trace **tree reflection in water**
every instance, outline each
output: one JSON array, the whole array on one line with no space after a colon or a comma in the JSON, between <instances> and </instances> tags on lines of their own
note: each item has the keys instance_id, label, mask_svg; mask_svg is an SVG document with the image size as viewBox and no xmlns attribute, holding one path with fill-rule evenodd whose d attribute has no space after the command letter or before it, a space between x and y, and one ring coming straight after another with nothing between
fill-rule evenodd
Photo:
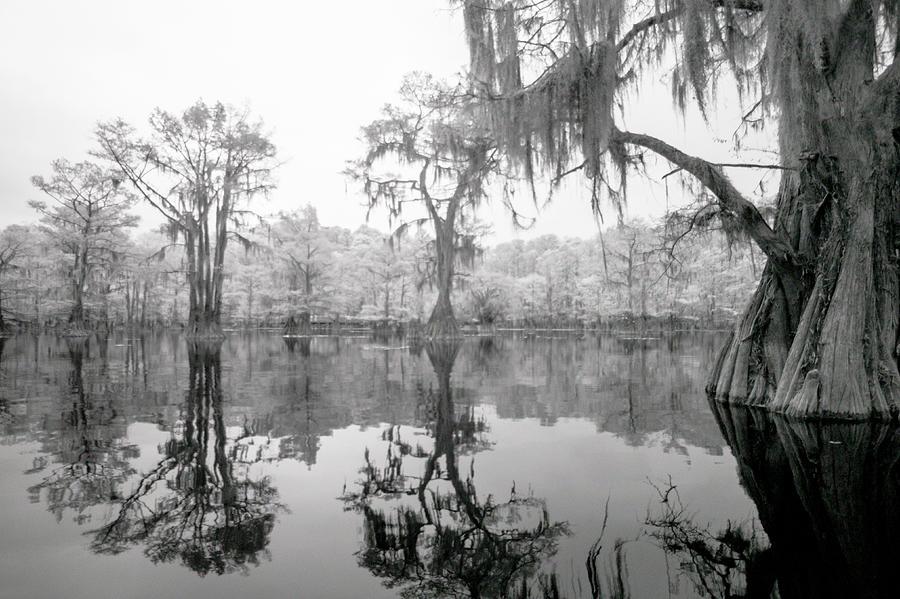
<instances>
[{"instance_id":1,"label":"tree reflection in water","mask_svg":"<svg viewBox=\"0 0 900 599\"><path fill-rule=\"evenodd\" d=\"M670 480L666 486L654 486L658 494L661 507L653 514L648 515L646 523L649 528L649 533L669 555L674 557L680 574L686 578L701 597L728 599L749 598L765 598L773 596L772 552L765 539L755 527L729 521L724 528L714 531L707 525L698 524L681 500L677 488Z\"/></svg>"},{"instance_id":2,"label":"tree reflection in water","mask_svg":"<svg viewBox=\"0 0 900 599\"><path fill-rule=\"evenodd\" d=\"M0 396L0 427L6 426L15 422L15 418L11 412L8 399L4 396ZM1 364L6 341L6 337L0 334L0 362ZM5 371L0 368L0 384L4 383ZM0 434L3 432L3 428L0 428Z\"/></svg>"},{"instance_id":3,"label":"tree reflection in water","mask_svg":"<svg viewBox=\"0 0 900 599\"><path fill-rule=\"evenodd\" d=\"M797 421L738 406L728 406L713 402L712 409L737 461L741 484L756 505L768 542L750 525L728 527L716 534L694 523L671 495L663 505L662 513L649 518L651 529L667 551L677 557L683 571L705 597L882 598L897 597L896 566L900 561L900 513L895 507L900 504L900 428L877 422L846 423Z\"/></svg>"},{"instance_id":4,"label":"tree reflection in water","mask_svg":"<svg viewBox=\"0 0 900 599\"><path fill-rule=\"evenodd\" d=\"M138 448L123 441L125 427L123 419L118 416L113 395L104 376L91 385L85 385L84 360L89 351L89 340L85 338L71 338L66 340L71 367L62 396L59 422L45 423L44 430L40 435L42 443L57 457L53 464L44 456L36 458L33 467L25 474L46 473L38 484L29 487L28 492L34 502L38 501L41 494L45 492L48 509L60 521L67 510L74 512L76 522L83 523L90 519L89 508L120 498L122 484L135 472L127 461L138 456Z\"/></svg>"},{"instance_id":5,"label":"tree reflection in water","mask_svg":"<svg viewBox=\"0 0 900 599\"><path fill-rule=\"evenodd\" d=\"M267 548L276 513L281 507L277 502L277 492L265 475L254 480L249 476L252 462L244 461L247 454L238 440L228 444L222 399L220 345L204 343L191 345L189 353L190 381L180 434L174 433L162 449L164 458L140 479L131 495L122 501L116 518L93 533L92 549L99 553L118 553L132 546L143 545L145 554L154 562L178 561L202 575L212 572L220 574L236 571L247 572L250 565L257 565L261 557L270 557Z\"/></svg>"},{"instance_id":6,"label":"tree reflection in water","mask_svg":"<svg viewBox=\"0 0 900 599\"><path fill-rule=\"evenodd\" d=\"M437 376L438 388L422 389L421 402L434 448L430 450L402 441L400 427L390 427L382 436L390 443L384 468L375 466L367 449L358 489L343 495L347 508L364 514L365 534L358 561L391 588L398 587L404 597L527 597L542 594L553 579L540 573L540 565L555 554L559 537L568 534L567 523L551 522L544 501L529 495L519 495L514 485L507 502L496 502L492 496L479 499L474 482L474 460L466 473L460 472L458 460L460 454L473 453L490 446L485 437L486 423L476 419L472 408L456 413L449 380L459 346L456 342L431 343L425 348ZM422 474L409 474L410 458L418 460Z\"/></svg>"}]
</instances>

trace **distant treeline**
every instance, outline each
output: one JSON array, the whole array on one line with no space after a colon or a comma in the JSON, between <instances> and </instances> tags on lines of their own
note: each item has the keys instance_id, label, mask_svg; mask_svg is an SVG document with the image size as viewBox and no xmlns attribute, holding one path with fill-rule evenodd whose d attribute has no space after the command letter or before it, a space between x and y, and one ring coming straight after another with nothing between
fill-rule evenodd
<instances>
[{"instance_id":1,"label":"distant treeline","mask_svg":"<svg viewBox=\"0 0 900 599\"><path fill-rule=\"evenodd\" d=\"M457 318L468 326L520 328L621 328L718 326L732 322L756 285L761 259L749 246L731 247L719 233L709 233L684 240L673 249L663 242L667 237L663 226L631 221L592 239L561 238L549 235L526 241L515 240L472 252L459 267L453 298ZM240 234L240 243L229 244L226 257L222 325L236 327L281 327L292 317L309 315L313 326L341 325L390 327L425 321L437 291L430 287L434 265L433 240L425 228L390 237L365 225L355 230L322 226L311 206L295 213L282 214ZM65 326L72 312L72 285L82 284L85 319L93 327L178 327L186 322L189 290L183 249L162 232L149 232L128 236L124 228L104 238L104 251L84 269L75 243L52 227L45 225L9 226L0 233L0 304L6 326L51 328Z\"/></svg>"}]
</instances>

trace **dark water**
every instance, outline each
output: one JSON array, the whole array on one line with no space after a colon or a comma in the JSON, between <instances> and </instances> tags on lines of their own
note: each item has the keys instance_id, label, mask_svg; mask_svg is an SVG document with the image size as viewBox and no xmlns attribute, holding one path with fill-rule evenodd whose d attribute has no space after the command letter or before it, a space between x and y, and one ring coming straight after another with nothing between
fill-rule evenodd
<instances>
[{"instance_id":1,"label":"dark water","mask_svg":"<svg viewBox=\"0 0 900 599\"><path fill-rule=\"evenodd\" d=\"M400 347L403 342L331 337L284 341L280 336L233 335L219 347L191 348L177 335L93 338L85 344L49 337L18 337L4 341L0 371L0 597L712 597L767 596L775 586L782 597L889 596L896 559L899 436L893 428L871 425L801 425L731 408L709 408L702 382L723 339L713 333L642 339L607 337L469 338L459 346Z\"/></svg>"}]
</instances>

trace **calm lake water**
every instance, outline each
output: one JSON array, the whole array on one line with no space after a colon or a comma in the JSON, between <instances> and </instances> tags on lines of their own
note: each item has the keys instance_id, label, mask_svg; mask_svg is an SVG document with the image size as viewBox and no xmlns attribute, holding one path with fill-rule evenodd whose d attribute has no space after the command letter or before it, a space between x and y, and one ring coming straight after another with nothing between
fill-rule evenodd
<instances>
[{"instance_id":1,"label":"calm lake water","mask_svg":"<svg viewBox=\"0 0 900 599\"><path fill-rule=\"evenodd\" d=\"M876 425L801 425L727 407L710 408L702 386L724 336L695 333L644 339L593 336L468 338L456 346L407 347L402 340L341 337L289 340L261 334L232 335L218 348L193 348L177 335L93 338L84 344L54 337L21 336L4 341L0 373L0 597L712 597L750 596L776 579L782 597L886 596L897 560L899 436L894 428Z\"/></svg>"}]
</instances>

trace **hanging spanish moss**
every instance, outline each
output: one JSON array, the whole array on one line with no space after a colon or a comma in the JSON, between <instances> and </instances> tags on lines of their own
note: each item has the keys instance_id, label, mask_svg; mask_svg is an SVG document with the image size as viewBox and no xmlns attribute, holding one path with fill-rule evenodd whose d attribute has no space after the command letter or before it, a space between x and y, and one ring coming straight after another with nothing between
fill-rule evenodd
<instances>
[{"instance_id":1,"label":"hanging spanish moss","mask_svg":"<svg viewBox=\"0 0 900 599\"><path fill-rule=\"evenodd\" d=\"M438 297L425 327L425 336L432 339L458 337L460 332L451 301L451 292L456 282L459 263L471 262L477 252L477 235L470 225L474 223L474 211L486 197L486 184L502 167L484 124L477 117L476 105L464 88L439 82L426 75L414 74L407 77L401 89L402 105L385 107L382 118L363 128L363 140L367 147L366 155L349 166L346 174L360 183L369 200L369 209L386 208L392 225L396 225L394 237L399 238L411 226L432 225L435 235L432 258L423 281L438 288ZM404 213L404 205L418 205L419 215L411 217Z\"/></svg>"},{"instance_id":2,"label":"hanging spanish moss","mask_svg":"<svg viewBox=\"0 0 900 599\"><path fill-rule=\"evenodd\" d=\"M486 117L502 150L528 176L542 175L556 181L579 170L592 181L591 206L598 212L602 196L621 209L627 177L642 168L644 151L653 152L693 179L714 202L702 204L733 236L751 239L769 258L760 286L714 370L709 389L722 401L760 405L801 417L884 418L897 413L900 402L900 373L897 366L900 313L900 262L900 67L897 63L898 1L668 0L653 3L591 0L464 0L463 7L470 48L473 87L484 100ZM780 184L771 218L740 193L719 165L689 154L650 134L630 131L619 112L625 93L640 93L649 72L669 73L674 111L683 113L693 101L705 117L718 110L717 92L727 85L740 100L737 118L747 128L767 127L778 134Z\"/></svg>"}]
</instances>

